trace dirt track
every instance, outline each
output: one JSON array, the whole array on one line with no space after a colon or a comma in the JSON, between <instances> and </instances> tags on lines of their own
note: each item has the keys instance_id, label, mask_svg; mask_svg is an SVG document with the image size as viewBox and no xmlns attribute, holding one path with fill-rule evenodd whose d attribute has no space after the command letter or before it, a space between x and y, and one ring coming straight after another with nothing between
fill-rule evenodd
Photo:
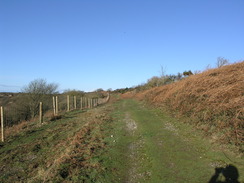
<instances>
[{"instance_id":1,"label":"dirt track","mask_svg":"<svg viewBox=\"0 0 244 183\"><path fill-rule=\"evenodd\" d=\"M125 175L120 175L126 178L121 177L122 182L132 183L137 182L143 183L144 182L173 182L181 182L198 183L209 182L215 173L215 168L220 168L224 169L228 164L233 164L232 160L237 161L231 153L226 152L231 159L226 158L221 151L211 145L203 136L188 125L179 123L173 119L161 113L143 106L142 104L137 102L134 100L123 100L117 103L117 107L120 111L120 122L124 123L126 136L120 138L128 139L126 155L127 159L124 159L122 167L126 167ZM244 167L244 166L236 164L237 165L233 165L240 174ZM227 177L220 173L217 180L224 182ZM238 181L243 179L242 175L239 176ZM244 162L240 158L239 161ZM234 179L238 177L230 177Z\"/></svg>"}]
</instances>

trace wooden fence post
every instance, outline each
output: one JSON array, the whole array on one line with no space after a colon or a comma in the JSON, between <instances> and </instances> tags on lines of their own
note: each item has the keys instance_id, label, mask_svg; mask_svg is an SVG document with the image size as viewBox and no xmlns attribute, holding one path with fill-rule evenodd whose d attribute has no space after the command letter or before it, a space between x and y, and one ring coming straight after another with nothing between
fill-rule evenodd
<instances>
[{"instance_id":1,"label":"wooden fence post","mask_svg":"<svg viewBox=\"0 0 244 183\"><path fill-rule=\"evenodd\" d=\"M80 102L80 108L82 111L83 107L83 97L81 97Z\"/></svg>"},{"instance_id":2,"label":"wooden fence post","mask_svg":"<svg viewBox=\"0 0 244 183\"><path fill-rule=\"evenodd\" d=\"M56 96L56 115L58 115L58 96Z\"/></svg>"},{"instance_id":3,"label":"wooden fence post","mask_svg":"<svg viewBox=\"0 0 244 183\"><path fill-rule=\"evenodd\" d=\"M67 96L67 113L70 109L70 105L69 102L70 104L69 95L67 95Z\"/></svg>"},{"instance_id":4,"label":"wooden fence post","mask_svg":"<svg viewBox=\"0 0 244 183\"><path fill-rule=\"evenodd\" d=\"M88 99L88 106L89 110L91 107L90 103L91 104L89 97Z\"/></svg>"},{"instance_id":5,"label":"wooden fence post","mask_svg":"<svg viewBox=\"0 0 244 183\"><path fill-rule=\"evenodd\" d=\"M42 102L40 102L39 109L39 120L42 125L43 122L43 115L42 106Z\"/></svg>"},{"instance_id":6,"label":"wooden fence post","mask_svg":"<svg viewBox=\"0 0 244 183\"><path fill-rule=\"evenodd\" d=\"M0 109L1 117L1 139L3 143L4 141L4 123L3 112L3 108L2 105Z\"/></svg>"},{"instance_id":7,"label":"wooden fence post","mask_svg":"<svg viewBox=\"0 0 244 183\"><path fill-rule=\"evenodd\" d=\"M92 106L94 109L95 105L95 100L96 99L92 98Z\"/></svg>"},{"instance_id":8,"label":"wooden fence post","mask_svg":"<svg viewBox=\"0 0 244 183\"><path fill-rule=\"evenodd\" d=\"M83 103L83 107L82 105L83 109L86 108L85 101L86 103L85 98L86 97L82 97Z\"/></svg>"},{"instance_id":9,"label":"wooden fence post","mask_svg":"<svg viewBox=\"0 0 244 183\"><path fill-rule=\"evenodd\" d=\"M110 97L110 93L108 91L108 95L106 99L106 103L109 101Z\"/></svg>"},{"instance_id":10,"label":"wooden fence post","mask_svg":"<svg viewBox=\"0 0 244 183\"><path fill-rule=\"evenodd\" d=\"M54 117L56 115L55 102L55 97L53 95L53 105Z\"/></svg>"},{"instance_id":11,"label":"wooden fence post","mask_svg":"<svg viewBox=\"0 0 244 183\"><path fill-rule=\"evenodd\" d=\"M76 100L76 96L74 96L74 109L76 109L76 103L77 105Z\"/></svg>"}]
</instances>

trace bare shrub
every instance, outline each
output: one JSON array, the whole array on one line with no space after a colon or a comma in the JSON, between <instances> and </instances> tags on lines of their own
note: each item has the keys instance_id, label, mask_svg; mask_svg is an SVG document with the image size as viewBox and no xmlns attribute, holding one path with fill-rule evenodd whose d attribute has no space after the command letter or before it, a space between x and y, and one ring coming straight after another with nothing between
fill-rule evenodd
<instances>
[{"instance_id":1,"label":"bare shrub","mask_svg":"<svg viewBox=\"0 0 244 183\"><path fill-rule=\"evenodd\" d=\"M217 63L216 64L217 68L219 68L225 65L229 64L229 61L226 59L222 57L218 57L217 59Z\"/></svg>"},{"instance_id":2,"label":"bare shrub","mask_svg":"<svg viewBox=\"0 0 244 183\"><path fill-rule=\"evenodd\" d=\"M54 83L47 83L46 80L42 79L38 79L31 81L28 85L23 88L22 92L25 93L24 97L25 103L24 103L25 108L29 108L30 115L32 118L36 116L38 113L39 102L43 102L43 111L47 111L50 107L50 102L44 102L46 101L50 101L51 95L57 93L57 91L58 85Z\"/></svg>"}]
</instances>

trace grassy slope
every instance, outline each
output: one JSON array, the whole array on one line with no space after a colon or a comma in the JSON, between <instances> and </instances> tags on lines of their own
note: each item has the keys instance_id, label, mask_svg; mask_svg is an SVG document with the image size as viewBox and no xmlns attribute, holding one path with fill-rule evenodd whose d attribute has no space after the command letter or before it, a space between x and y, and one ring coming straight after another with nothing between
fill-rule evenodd
<instances>
[{"instance_id":1,"label":"grassy slope","mask_svg":"<svg viewBox=\"0 0 244 183\"><path fill-rule=\"evenodd\" d=\"M81 182L83 181L88 182L94 180L102 170L96 157L105 147L104 134L106 130L100 125L103 123L109 123L110 119L106 117L106 112L102 108L98 109L94 109L87 112L79 111L73 111L64 115L60 120L49 122L41 126L32 126L14 136L8 137L8 141L4 143L1 143L0 152L0 182Z\"/></svg>"},{"instance_id":2,"label":"grassy slope","mask_svg":"<svg viewBox=\"0 0 244 183\"><path fill-rule=\"evenodd\" d=\"M65 116L63 120L52 122L47 124L40 127L36 127L23 131L17 135L13 136L2 146L0 150L1 156L1 181L8 182L26 181L31 179L34 177L44 176L44 170L48 164L52 162L55 157L59 156L59 152L60 153L66 149L58 144L62 143L63 144L65 140L74 134L79 128L79 126L83 124L79 122L75 119L75 114L71 113Z\"/></svg>"}]
</instances>

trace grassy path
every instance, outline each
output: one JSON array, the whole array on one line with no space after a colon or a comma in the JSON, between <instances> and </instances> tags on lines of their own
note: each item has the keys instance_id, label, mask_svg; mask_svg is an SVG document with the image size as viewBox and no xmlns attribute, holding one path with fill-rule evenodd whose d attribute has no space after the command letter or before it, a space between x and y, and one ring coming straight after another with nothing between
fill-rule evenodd
<instances>
[{"instance_id":1,"label":"grassy path","mask_svg":"<svg viewBox=\"0 0 244 183\"><path fill-rule=\"evenodd\" d=\"M224 174L233 179L237 178L236 169L239 173L238 181L243 180L243 175L239 174L244 171L244 163L243 159L235 157L230 153L219 151L207 141L203 139L199 132L195 132L189 125L182 124L156 110L149 109L142 104L134 100L122 100L113 105L116 107L113 113L114 121L111 137L114 143L108 154L112 163L110 165L117 174L113 182L150 182L154 183L165 182L187 182L198 183L209 182L211 178L215 173L215 168L223 168L230 164L230 170L231 174L223 173L214 175L219 178L218 180L224 182L225 178Z\"/></svg>"}]
</instances>

